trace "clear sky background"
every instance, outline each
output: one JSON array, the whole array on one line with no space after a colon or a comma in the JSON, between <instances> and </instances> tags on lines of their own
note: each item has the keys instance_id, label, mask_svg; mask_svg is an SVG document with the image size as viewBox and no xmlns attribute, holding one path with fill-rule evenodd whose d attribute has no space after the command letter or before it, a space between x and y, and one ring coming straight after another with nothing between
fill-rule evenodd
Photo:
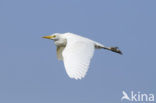
<instances>
[{"instance_id":1,"label":"clear sky background","mask_svg":"<svg viewBox=\"0 0 156 103\"><path fill-rule=\"evenodd\" d=\"M123 89L128 93L132 90L136 92L140 91L142 93L152 93L156 95L156 19L156 0L0 0L0 103L120 103ZM93 58L88 72L85 78L81 80L70 79L67 75L64 68L63 63L58 61L56 57L56 48L52 41L41 38L43 36L57 32L61 33L68 32L75 33L99 42L107 46L119 46L124 55L120 55L104 50L97 50Z\"/></svg>"}]
</instances>

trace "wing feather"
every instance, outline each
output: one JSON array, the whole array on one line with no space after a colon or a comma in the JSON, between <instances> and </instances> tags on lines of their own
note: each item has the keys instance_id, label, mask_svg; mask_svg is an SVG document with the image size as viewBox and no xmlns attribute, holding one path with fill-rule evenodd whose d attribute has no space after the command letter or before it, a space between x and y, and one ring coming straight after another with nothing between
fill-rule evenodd
<instances>
[{"instance_id":1,"label":"wing feather","mask_svg":"<svg viewBox=\"0 0 156 103\"><path fill-rule=\"evenodd\" d=\"M85 78L86 73L88 70L91 58L92 58L94 51L94 43L88 40L79 40L75 41L71 40L67 40L67 44L62 54L63 54L63 59L65 68L67 73L70 78L79 79L83 78L84 76Z\"/></svg>"}]
</instances>

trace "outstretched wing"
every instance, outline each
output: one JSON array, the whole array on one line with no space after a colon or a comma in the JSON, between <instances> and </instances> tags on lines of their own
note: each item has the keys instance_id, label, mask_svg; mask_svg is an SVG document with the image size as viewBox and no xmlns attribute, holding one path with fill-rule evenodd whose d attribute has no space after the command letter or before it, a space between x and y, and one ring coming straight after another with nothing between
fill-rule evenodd
<instances>
[{"instance_id":1,"label":"outstretched wing","mask_svg":"<svg viewBox=\"0 0 156 103\"><path fill-rule=\"evenodd\" d=\"M75 41L70 39L71 40L67 40L67 44L63 52L63 59L65 68L67 73L70 78L79 79L83 78L83 76L84 78L89 67L90 61L93 55L94 51L94 43L90 41L86 40L79 40Z\"/></svg>"}]
</instances>

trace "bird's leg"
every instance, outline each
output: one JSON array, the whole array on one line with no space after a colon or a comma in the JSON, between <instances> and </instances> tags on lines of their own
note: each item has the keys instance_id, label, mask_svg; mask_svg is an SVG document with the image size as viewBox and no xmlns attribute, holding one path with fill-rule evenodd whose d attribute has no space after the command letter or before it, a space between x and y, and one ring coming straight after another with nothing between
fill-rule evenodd
<instances>
[{"instance_id":1,"label":"bird's leg","mask_svg":"<svg viewBox=\"0 0 156 103\"><path fill-rule=\"evenodd\" d=\"M114 52L121 54L123 53L117 48L119 47L103 47L103 49L106 49L111 51Z\"/></svg>"}]
</instances>

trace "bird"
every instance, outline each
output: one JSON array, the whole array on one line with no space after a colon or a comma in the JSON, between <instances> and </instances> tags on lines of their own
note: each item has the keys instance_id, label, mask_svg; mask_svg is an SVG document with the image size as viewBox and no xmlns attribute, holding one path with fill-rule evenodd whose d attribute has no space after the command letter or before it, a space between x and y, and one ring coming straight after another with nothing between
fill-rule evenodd
<instances>
[{"instance_id":1,"label":"bird","mask_svg":"<svg viewBox=\"0 0 156 103\"><path fill-rule=\"evenodd\" d=\"M124 99L126 99L130 101L130 98L129 98L127 93L125 91L121 92L123 93L123 95L121 99L121 101Z\"/></svg>"},{"instance_id":2,"label":"bird","mask_svg":"<svg viewBox=\"0 0 156 103\"><path fill-rule=\"evenodd\" d=\"M69 32L65 33L55 33L51 35L43 36L42 38L53 40L56 46L57 57L59 61L60 60L64 62L64 66L67 74L70 78L78 80L84 78L88 70L90 63L91 60L93 56L95 49L105 49L110 51L115 52L119 54L123 54L122 53L118 48L119 47L107 47L97 42L79 35L72 33Z\"/></svg>"}]
</instances>

